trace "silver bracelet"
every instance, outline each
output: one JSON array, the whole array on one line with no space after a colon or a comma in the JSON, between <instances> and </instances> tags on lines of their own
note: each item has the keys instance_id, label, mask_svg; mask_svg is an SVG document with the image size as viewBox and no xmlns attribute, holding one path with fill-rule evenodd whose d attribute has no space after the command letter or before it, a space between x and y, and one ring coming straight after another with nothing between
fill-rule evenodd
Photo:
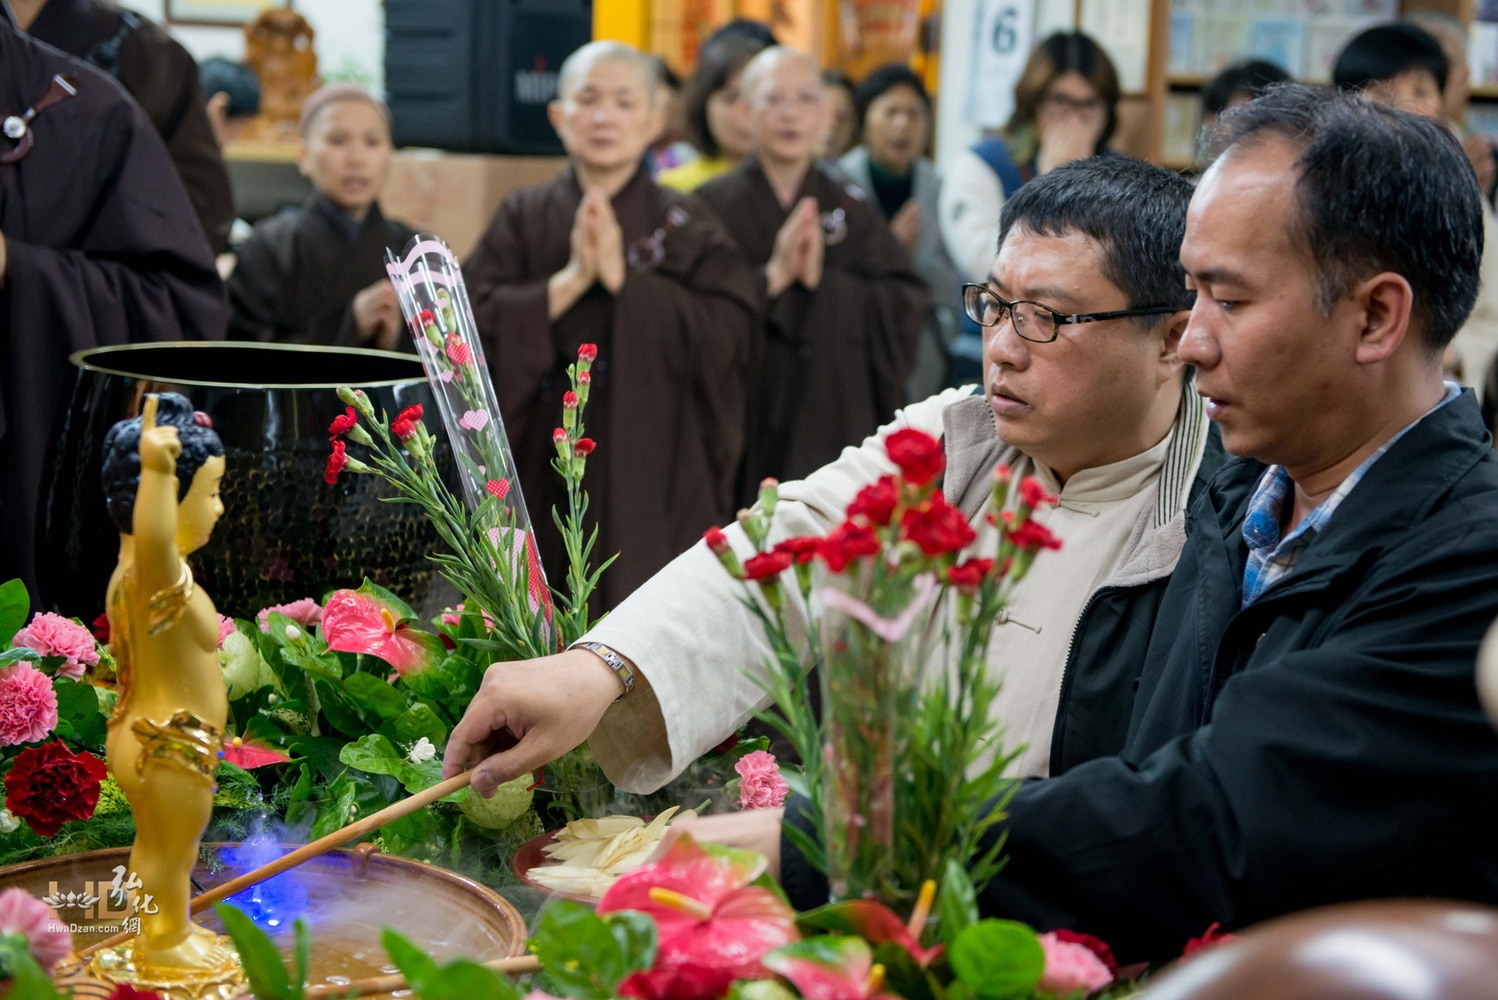
<instances>
[{"instance_id":1,"label":"silver bracelet","mask_svg":"<svg viewBox=\"0 0 1498 1000\"><path fill-rule=\"evenodd\" d=\"M571 645L568 649L586 649L601 658L614 672L624 687L624 691L617 700L621 699L632 692L636 681L636 671L622 656L609 646L593 641L580 641Z\"/></svg>"}]
</instances>

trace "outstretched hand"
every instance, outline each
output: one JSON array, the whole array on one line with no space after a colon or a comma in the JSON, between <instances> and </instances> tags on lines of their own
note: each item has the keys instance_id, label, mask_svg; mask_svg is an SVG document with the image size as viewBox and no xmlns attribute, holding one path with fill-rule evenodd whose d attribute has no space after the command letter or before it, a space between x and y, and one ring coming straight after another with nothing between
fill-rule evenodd
<instances>
[{"instance_id":1,"label":"outstretched hand","mask_svg":"<svg viewBox=\"0 0 1498 1000\"><path fill-rule=\"evenodd\" d=\"M449 738L443 761L443 777L451 777L473 767L472 788L487 798L501 784L539 768L566 753L586 740L622 689L619 679L601 659L587 650L573 650L545 658L489 666L479 691Z\"/></svg>"}]
</instances>

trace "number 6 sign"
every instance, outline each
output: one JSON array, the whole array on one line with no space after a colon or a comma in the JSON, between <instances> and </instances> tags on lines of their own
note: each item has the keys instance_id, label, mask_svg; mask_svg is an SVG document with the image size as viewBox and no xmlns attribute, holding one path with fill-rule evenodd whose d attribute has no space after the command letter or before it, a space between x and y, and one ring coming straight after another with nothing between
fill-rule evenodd
<instances>
[{"instance_id":1,"label":"number 6 sign","mask_svg":"<svg viewBox=\"0 0 1498 1000\"><path fill-rule=\"evenodd\" d=\"M967 98L967 120L986 128L998 128L1006 123L1014 108L1014 88L1032 49L1035 19L1035 0L982 0L979 8Z\"/></svg>"}]
</instances>

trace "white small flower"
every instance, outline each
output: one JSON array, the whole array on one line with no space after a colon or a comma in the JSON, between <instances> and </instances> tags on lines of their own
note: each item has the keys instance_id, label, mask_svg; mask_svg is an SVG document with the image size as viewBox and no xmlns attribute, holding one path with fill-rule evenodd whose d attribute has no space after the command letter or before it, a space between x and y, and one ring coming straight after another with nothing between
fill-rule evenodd
<instances>
[{"instance_id":1,"label":"white small flower","mask_svg":"<svg viewBox=\"0 0 1498 1000\"><path fill-rule=\"evenodd\" d=\"M412 763L422 763L434 759L437 753L435 745L426 737L422 737L412 746L409 757Z\"/></svg>"},{"instance_id":2,"label":"white small flower","mask_svg":"<svg viewBox=\"0 0 1498 1000\"><path fill-rule=\"evenodd\" d=\"M19 828L21 821L7 808L0 807L0 833L8 834L13 832Z\"/></svg>"},{"instance_id":3,"label":"white small flower","mask_svg":"<svg viewBox=\"0 0 1498 1000\"><path fill-rule=\"evenodd\" d=\"M290 640L296 640L301 636L301 632L295 625L287 625L285 628L286 637Z\"/></svg>"}]
</instances>

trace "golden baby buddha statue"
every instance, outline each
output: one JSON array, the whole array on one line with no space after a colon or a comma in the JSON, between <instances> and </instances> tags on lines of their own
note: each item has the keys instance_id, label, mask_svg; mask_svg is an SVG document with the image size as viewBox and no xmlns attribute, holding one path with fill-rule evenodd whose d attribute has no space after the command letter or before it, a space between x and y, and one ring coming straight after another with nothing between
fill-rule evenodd
<instances>
[{"instance_id":1,"label":"golden baby buddha statue","mask_svg":"<svg viewBox=\"0 0 1498 1000\"><path fill-rule=\"evenodd\" d=\"M111 518L121 532L118 564L109 582L106 603L118 673L118 699L108 726L107 765L130 803L137 830L129 862L128 888L134 892L140 935L126 944L94 954L86 968L89 975L186 998L231 997L243 991L242 971L230 940L195 924L190 918L191 872L198 857L198 843L210 819L228 705L217 654L218 618L210 597L196 586L184 556L204 545L223 510L218 491L226 467L222 446L207 417L178 394L147 395L141 418L116 423L105 439L103 481Z\"/></svg>"}]
</instances>

